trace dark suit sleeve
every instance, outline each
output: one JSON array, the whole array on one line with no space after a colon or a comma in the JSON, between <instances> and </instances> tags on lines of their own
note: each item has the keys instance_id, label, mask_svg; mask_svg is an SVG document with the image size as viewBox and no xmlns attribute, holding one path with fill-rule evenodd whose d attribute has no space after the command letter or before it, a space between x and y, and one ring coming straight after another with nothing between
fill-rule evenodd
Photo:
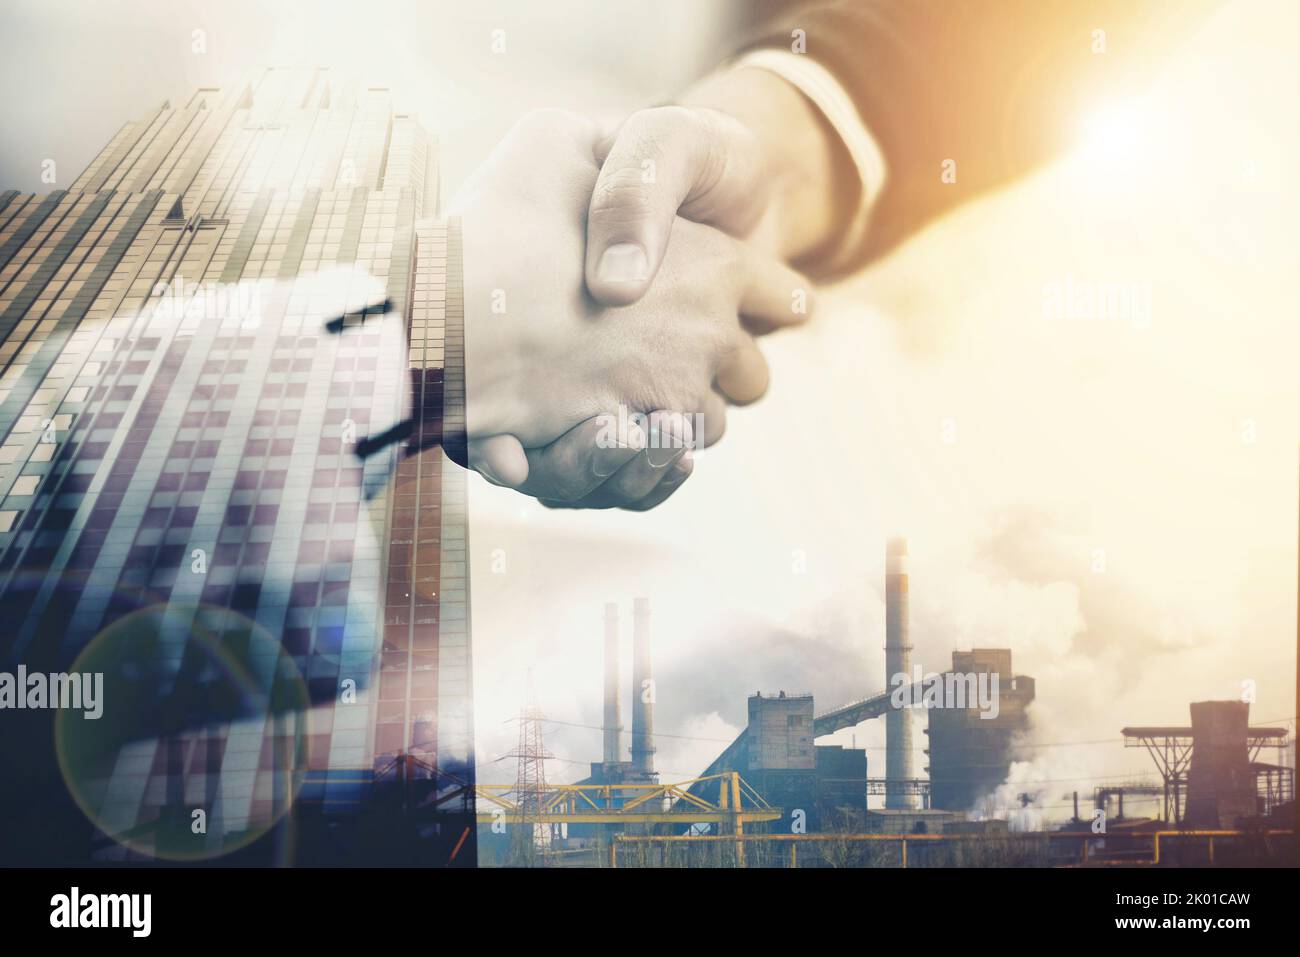
<instances>
[{"instance_id":1,"label":"dark suit sleeve","mask_svg":"<svg viewBox=\"0 0 1300 957\"><path fill-rule=\"evenodd\" d=\"M887 160L888 178L873 213L871 226L853 260L859 264L881 256L932 219L964 201L1015 178L1060 152L1076 136L1080 121L1095 105L1134 96L1159 68L1168 53L1204 19L1215 0L827 0L786 5L757 32L761 39L748 46L792 49L794 31L802 31L808 55L830 70L846 89ZM944 182L941 175L946 160L955 163L956 182Z\"/></svg>"}]
</instances>

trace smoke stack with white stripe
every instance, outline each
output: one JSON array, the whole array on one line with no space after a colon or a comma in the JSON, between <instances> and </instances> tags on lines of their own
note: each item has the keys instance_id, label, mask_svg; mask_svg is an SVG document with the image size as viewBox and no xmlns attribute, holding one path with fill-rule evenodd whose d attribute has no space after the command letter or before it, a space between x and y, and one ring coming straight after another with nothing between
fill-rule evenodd
<instances>
[{"instance_id":1,"label":"smoke stack with white stripe","mask_svg":"<svg viewBox=\"0 0 1300 957\"><path fill-rule=\"evenodd\" d=\"M911 679L908 588L908 552L906 539L896 538L886 541L886 639L885 652L886 680L892 689L895 675L902 674ZM905 810L919 808L917 796L906 791L904 782L914 777L913 766L911 712L907 707L889 710L886 716L886 808Z\"/></svg>"}]
</instances>

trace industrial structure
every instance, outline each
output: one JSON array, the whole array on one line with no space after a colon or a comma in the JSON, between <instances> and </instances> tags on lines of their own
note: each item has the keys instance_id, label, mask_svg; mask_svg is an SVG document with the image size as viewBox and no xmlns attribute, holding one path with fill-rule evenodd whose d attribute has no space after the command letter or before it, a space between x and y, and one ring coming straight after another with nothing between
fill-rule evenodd
<instances>
[{"instance_id":1,"label":"industrial structure","mask_svg":"<svg viewBox=\"0 0 1300 957\"><path fill-rule=\"evenodd\" d=\"M634 601L631 748L622 750L619 608L605 605L602 753L586 778L573 785L538 784L542 775L521 775L515 784L472 787L479 824L526 835L540 863L615 866L1027 866L1258 862L1283 854L1295 781L1292 768L1257 761L1259 749L1287 744L1285 728L1249 728L1248 706L1234 702L1194 703L1190 728L1125 728L1127 744L1149 748L1165 776L1163 786L1139 781L1098 787L1093 798L1106 826L1100 834L1079 813L1076 790L1074 820L1059 829L1023 831L979 806L1007 780L1036 695L1034 678L1015 674L1009 648L953 650L950 669L938 675L909 675L907 545L892 539L886 547L886 665L893 687L819 713L811 692L757 691L747 698L747 726L700 775L688 781L660 783L654 761L654 686L647 600ZM866 750L818 743L818 739L876 718L886 718L885 774L873 777ZM897 716L917 706L928 713L926 776L914 777L909 720ZM1124 796L1165 796L1166 821L1124 815ZM508 846L480 830L480 851ZM463 802L466 791L448 787L439 801ZM539 733L524 753L544 755ZM531 837L545 829L545 843Z\"/></svg>"},{"instance_id":2,"label":"industrial structure","mask_svg":"<svg viewBox=\"0 0 1300 957\"><path fill-rule=\"evenodd\" d=\"M888 541L886 547L886 624L885 669L886 679L892 686L895 676L911 677L911 654L907 555L907 540L895 538ZM893 708L886 714L886 784L885 809L910 810L919 806L916 794L901 783L913 778L912 714L909 708Z\"/></svg>"},{"instance_id":3,"label":"industrial structure","mask_svg":"<svg viewBox=\"0 0 1300 957\"><path fill-rule=\"evenodd\" d=\"M619 613L617 603L606 603L604 619L604 713L602 761L591 763L590 776L577 783L584 785L656 784L654 724L655 687L653 679L649 600L637 597L633 602L632 699L631 760L624 760L622 749L622 727L619 685Z\"/></svg>"},{"instance_id":4,"label":"industrial structure","mask_svg":"<svg viewBox=\"0 0 1300 957\"><path fill-rule=\"evenodd\" d=\"M618 608L616 603L610 602L605 605L604 666L604 712L603 735L603 763L607 766L616 765L620 759L620 742L623 728L618 690L619 676L619 641Z\"/></svg>"},{"instance_id":5,"label":"industrial structure","mask_svg":"<svg viewBox=\"0 0 1300 957\"><path fill-rule=\"evenodd\" d=\"M703 772L705 777L734 770L743 773L747 781L771 804L785 809L788 821L797 821L815 831L843 817L846 812L865 812L868 764L865 750L815 745L817 725L812 694L756 693L747 699L748 723L745 731Z\"/></svg>"},{"instance_id":6,"label":"industrial structure","mask_svg":"<svg viewBox=\"0 0 1300 957\"><path fill-rule=\"evenodd\" d=\"M1283 727L1249 727L1249 703L1237 701L1210 701L1190 704L1191 726L1126 727L1122 731L1126 746L1146 748L1162 777L1163 814L1165 821L1193 828L1237 827L1241 821L1270 816L1295 800L1294 768L1257 761L1262 748L1285 748L1290 733Z\"/></svg>"},{"instance_id":7,"label":"industrial structure","mask_svg":"<svg viewBox=\"0 0 1300 957\"><path fill-rule=\"evenodd\" d=\"M595 847L599 841L607 841L615 829L675 821L691 823L683 814L693 803L711 821L731 820L740 792L733 796L717 775L713 779L660 786L655 766L654 714L655 688L653 676L649 600L637 597L633 603L632 661L633 665L630 760L624 755L620 683L620 617L617 603L606 603L603 618L604 638L602 760L590 763L590 775L572 785L547 785L539 766L526 775L522 762L539 755L538 766L551 756L541 744L540 715L534 707L521 716L521 746L513 755L522 763L515 786L488 786L478 789L480 822L497 826L497 830L481 833L481 847L488 853L504 853L508 844L512 861L521 859L517 830L511 832L513 841L502 841L501 825L530 825L523 833L538 846L555 847L558 852ZM677 808L670 807L684 790L697 785L701 793ZM524 723L536 728L525 748Z\"/></svg>"},{"instance_id":8,"label":"industrial structure","mask_svg":"<svg viewBox=\"0 0 1300 957\"><path fill-rule=\"evenodd\" d=\"M655 746L654 741L654 713L655 691L652 669L649 624L649 603L647 598L637 598L634 602L633 641L633 687L631 755L633 776L638 780L649 781L655 778L654 765Z\"/></svg>"},{"instance_id":9,"label":"industrial structure","mask_svg":"<svg viewBox=\"0 0 1300 957\"><path fill-rule=\"evenodd\" d=\"M935 831L962 820L966 812L1007 778L1017 740L1028 728L1028 707L1035 695L1034 679L1013 674L1010 650L981 648L953 653L952 670L933 677L946 688L954 677L995 687L999 703L996 716L979 709L975 696L929 708L929 778L914 774L910 707L896 707L896 691L913 691L910 654L908 548L904 539L890 539L886 545L885 591L886 617L885 669L891 688L818 714L811 694L754 694L748 700L748 726L703 773L709 775L737 769L772 804L804 811L809 829L851 822L870 832L899 833ZM815 744L816 739L882 716L887 724L884 777L869 777L866 752ZM869 807L870 796L883 795L884 807Z\"/></svg>"},{"instance_id":10,"label":"industrial structure","mask_svg":"<svg viewBox=\"0 0 1300 957\"><path fill-rule=\"evenodd\" d=\"M633 604L633 690L630 760L624 759L619 681L620 637L618 605L607 602L604 612L604 692L601 761L591 763L589 776L574 784L548 784L543 763L552 756L542 742L542 715L530 701L520 715L519 747L507 756L517 758L519 770L514 785L479 785L472 788L480 830L479 852L512 864L587 862L601 860L618 834L679 833L702 825L724 834L743 834L746 826L779 820L783 813L734 769L681 782L661 783L655 765L654 713L655 689L653 676L649 600L637 597ZM447 787L432 803L452 805L462 798L462 792ZM732 853L743 859L743 847L732 847Z\"/></svg>"},{"instance_id":11,"label":"industrial structure","mask_svg":"<svg viewBox=\"0 0 1300 957\"><path fill-rule=\"evenodd\" d=\"M928 745L931 805L939 809L964 810L972 808L980 798L991 793L1007 779L1016 745L1029 728L1028 707L1035 697L1035 682L1031 677L1013 675L1010 649L975 648L969 651L953 651L950 674L966 677L997 679L997 714L987 713L968 700L965 708L946 707L929 710Z\"/></svg>"}]
</instances>

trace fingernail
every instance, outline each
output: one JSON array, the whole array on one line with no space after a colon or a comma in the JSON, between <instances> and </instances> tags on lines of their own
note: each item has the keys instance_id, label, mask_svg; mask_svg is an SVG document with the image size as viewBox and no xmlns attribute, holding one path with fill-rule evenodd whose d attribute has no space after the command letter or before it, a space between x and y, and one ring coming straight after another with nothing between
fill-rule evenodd
<instances>
[{"instance_id":1,"label":"fingernail","mask_svg":"<svg viewBox=\"0 0 1300 957\"><path fill-rule=\"evenodd\" d=\"M687 445L682 439L685 428L685 419L676 413L657 413L652 419L650 443L646 450L648 464L655 469L666 468L680 458Z\"/></svg>"},{"instance_id":2,"label":"fingernail","mask_svg":"<svg viewBox=\"0 0 1300 957\"><path fill-rule=\"evenodd\" d=\"M656 461L659 456L654 453L664 451L653 448L646 448L647 461L650 466L657 470L665 468L677 461L684 455L685 449L668 450L668 454L663 457L662 461Z\"/></svg>"},{"instance_id":3,"label":"fingernail","mask_svg":"<svg viewBox=\"0 0 1300 957\"><path fill-rule=\"evenodd\" d=\"M608 247L602 255L598 267L598 279L609 282L635 282L644 281L648 275L648 260L645 252L640 245L629 243L620 243Z\"/></svg>"},{"instance_id":4,"label":"fingernail","mask_svg":"<svg viewBox=\"0 0 1300 957\"><path fill-rule=\"evenodd\" d=\"M690 451L686 451L676 462L674 467L662 481L666 485L676 485L686 480L692 472L690 463L692 456Z\"/></svg>"}]
</instances>

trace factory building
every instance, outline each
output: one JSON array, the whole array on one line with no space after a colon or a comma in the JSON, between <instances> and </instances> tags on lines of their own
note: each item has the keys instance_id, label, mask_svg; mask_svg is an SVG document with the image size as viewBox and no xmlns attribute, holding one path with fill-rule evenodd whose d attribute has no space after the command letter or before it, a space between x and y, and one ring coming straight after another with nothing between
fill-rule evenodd
<instances>
[{"instance_id":1,"label":"factory building","mask_svg":"<svg viewBox=\"0 0 1300 957\"><path fill-rule=\"evenodd\" d=\"M889 807L882 809L870 809L863 817L861 830L866 833L893 834L932 834L945 833L951 826L965 822L965 813L961 811L917 808L898 809Z\"/></svg>"},{"instance_id":2,"label":"factory building","mask_svg":"<svg viewBox=\"0 0 1300 957\"><path fill-rule=\"evenodd\" d=\"M866 810L867 759L865 750L815 744L815 711L813 695L780 693L754 693L747 700L748 722L746 730L709 771L738 770L749 785L771 805L783 809L786 821L792 823L795 812L803 812L801 821L812 832L824 829L834 817Z\"/></svg>"},{"instance_id":3,"label":"factory building","mask_svg":"<svg viewBox=\"0 0 1300 957\"><path fill-rule=\"evenodd\" d=\"M924 708L929 715L929 780L916 775L913 765L912 711L923 706L920 683L911 680L908 547L904 538L886 542L885 593L886 614L885 669L889 679L905 674L915 699L905 707L896 707L891 689L816 715L812 694L753 694L748 700L748 728L702 773L705 777L729 770L739 771L751 787L774 807L807 810L810 831L829 824L828 809L837 809L835 826L852 825L880 833L937 833L965 819L965 812L1007 779L1017 736L1029 729L1027 708L1034 698L1034 679L1012 674L1011 650L984 648L952 653L952 670L936 677L945 687L960 679L971 687L996 688L996 710L978 694ZM884 778L868 779L866 751L815 744L816 739L882 716L886 726ZM884 796L884 806L868 809L868 793Z\"/></svg>"},{"instance_id":4,"label":"factory building","mask_svg":"<svg viewBox=\"0 0 1300 957\"><path fill-rule=\"evenodd\" d=\"M953 652L951 670L944 674L988 681L991 688L993 677L997 679L997 714L968 698L964 707L929 708L928 746L931 804L934 809L965 811L971 809L979 799L991 793L1007 779L1017 738L1029 729L1027 709L1035 694L1034 679L1013 674L1010 649L980 649Z\"/></svg>"}]
</instances>

